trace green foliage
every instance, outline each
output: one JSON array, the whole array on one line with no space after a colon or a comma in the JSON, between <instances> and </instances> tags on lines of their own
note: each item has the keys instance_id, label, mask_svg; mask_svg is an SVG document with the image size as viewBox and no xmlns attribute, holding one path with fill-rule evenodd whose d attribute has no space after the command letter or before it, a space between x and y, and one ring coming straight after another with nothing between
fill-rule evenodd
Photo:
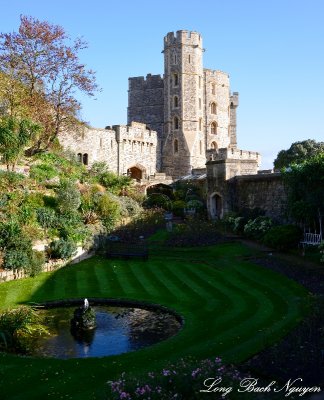
<instances>
[{"instance_id":1,"label":"green foliage","mask_svg":"<svg viewBox=\"0 0 324 400\"><path fill-rule=\"evenodd\" d=\"M36 136L40 130L40 126L36 124L29 120L25 119L20 120L16 118L9 116L11 117L5 117L0 120L0 154L2 155L3 161L7 166L7 167L12 166L12 170L23 153L25 148Z\"/></svg>"},{"instance_id":2,"label":"green foliage","mask_svg":"<svg viewBox=\"0 0 324 400\"><path fill-rule=\"evenodd\" d=\"M161 208L165 210L171 211L172 207L172 203L170 199L167 195L160 193L152 193L144 200L143 205L146 208Z\"/></svg>"},{"instance_id":3,"label":"green foliage","mask_svg":"<svg viewBox=\"0 0 324 400\"><path fill-rule=\"evenodd\" d=\"M98 176L98 182L102 185L107 188L107 190L113 193L118 194L124 190L125 188L129 186L131 182L131 178L127 176L119 176L116 174L112 172L104 172Z\"/></svg>"},{"instance_id":4,"label":"green foliage","mask_svg":"<svg viewBox=\"0 0 324 400\"><path fill-rule=\"evenodd\" d=\"M32 344L33 339L38 336L45 335L49 333L45 326L43 325L43 321L40 315L30 307L26 306L19 306L17 308L5 311L0 314L0 334L0 347L15 351L24 352L28 352Z\"/></svg>"},{"instance_id":5,"label":"green foliage","mask_svg":"<svg viewBox=\"0 0 324 400\"><path fill-rule=\"evenodd\" d=\"M172 209L175 216L179 216L182 217L184 216L184 209L185 209L187 205L185 201L183 200L176 200L172 202Z\"/></svg>"},{"instance_id":6,"label":"green foliage","mask_svg":"<svg viewBox=\"0 0 324 400\"><path fill-rule=\"evenodd\" d=\"M65 239L61 238L61 239L53 241L50 243L48 252L49 252L50 257L57 259L68 259L72 257L77 252L77 248L76 243L69 239Z\"/></svg>"},{"instance_id":7,"label":"green foliage","mask_svg":"<svg viewBox=\"0 0 324 400\"><path fill-rule=\"evenodd\" d=\"M27 273L33 276L37 273L41 271L41 267L44 263L44 259L37 252L33 251L32 246L31 238L26 235L17 221L11 220L5 223L4 222L0 223L0 247L4 255L3 264L6 269L16 269L20 270L22 269Z\"/></svg>"},{"instance_id":8,"label":"green foliage","mask_svg":"<svg viewBox=\"0 0 324 400\"><path fill-rule=\"evenodd\" d=\"M25 272L29 274L32 278L33 277L39 274L43 269L43 267L46 261L46 258L44 252L38 251L34 251L33 249L31 256L29 260L29 264L25 268Z\"/></svg>"},{"instance_id":9,"label":"green foliage","mask_svg":"<svg viewBox=\"0 0 324 400\"><path fill-rule=\"evenodd\" d=\"M95 211L100 217L104 225L108 231L112 229L115 225L119 217L121 212L121 208L119 202L115 201L109 193L104 193L102 194L98 193L96 197L96 202Z\"/></svg>"},{"instance_id":10,"label":"green foliage","mask_svg":"<svg viewBox=\"0 0 324 400\"><path fill-rule=\"evenodd\" d=\"M277 157L274 162L274 167L277 169L281 169L285 167L289 167L292 164L296 164L303 163L304 161L314 157L315 156L324 152L324 142L317 142L313 140L308 139L303 141L293 143L288 150L282 150L278 153Z\"/></svg>"},{"instance_id":11,"label":"green foliage","mask_svg":"<svg viewBox=\"0 0 324 400\"><path fill-rule=\"evenodd\" d=\"M269 229L265 234L262 239L263 243L268 246L280 250L284 250L296 247L300 240L302 234L301 230L298 226L292 225L277 225L279 226L274 226Z\"/></svg>"},{"instance_id":12,"label":"green foliage","mask_svg":"<svg viewBox=\"0 0 324 400\"><path fill-rule=\"evenodd\" d=\"M250 220L245 224L244 229L244 233L247 237L255 239L259 239L270 229L273 224L271 218L263 216L260 216L253 220Z\"/></svg>"},{"instance_id":13,"label":"green foliage","mask_svg":"<svg viewBox=\"0 0 324 400\"><path fill-rule=\"evenodd\" d=\"M324 215L324 152L314 157L307 160L300 164L291 165L289 169L286 169L283 173L283 177L288 189L288 210L290 215L298 222L310 224L318 222L319 214Z\"/></svg>"},{"instance_id":14,"label":"green foliage","mask_svg":"<svg viewBox=\"0 0 324 400\"><path fill-rule=\"evenodd\" d=\"M82 217L78 212L71 212L69 213L62 214L57 218L55 227L58 229L59 236L64 239L68 239L73 241L73 242L77 243L81 242L82 243L87 239L90 233L85 225L84 225Z\"/></svg>"},{"instance_id":15,"label":"green foliage","mask_svg":"<svg viewBox=\"0 0 324 400\"><path fill-rule=\"evenodd\" d=\"M44 181L49 180L59 175L55 167L51 166L53 165L44 164L40 164L32 165L30 169L30 177L35 180L39 183L43 183Z\"/></svg>"},{"instance_id":16,"label":"green foliage","mask_svg":"<svg viewBox=\"0 0 324 400\"><path fill-rule=\"evenodd\" d=\"M0 171L0 191L8 191L8 189L12 190L13 189L23 185L26 183L26 177L22 174L10 171Z\"/></svg>"},{"instance_id":17,"label":"green foliage","mask_svg":"<svg viewBox=\"0 0 324 400\"><path fill-rule=\"evenodd\" d=\"M131 198L127 196L118 196L120 197L116 197L116 201L119 202L121 209L120 214L121 212L121 216L126 217L136 217L142 211L142 207L136 201Z\"/></svg>"},{"instance_id":18,"label":"green foliage","mask_svg":"<svg viewBox=\"0 0 324 400\"><path fill-rule=\"evenodd\" d=\"M51 228L55 227L57 219L56 213L53 209L45 207L41 207L36 210L37 216L37 220L40 226L45 229Z\"/></svg>"},{"instance_id":19,"label":"green foliage","mask_svg":"<svg viewBox=\"0 0 324 400\"><path fill-rule=\"evenodd\" d=\"M193 208L197 210L197 211L201 211L204 207L203 201L202 203L201 201L194 199L190 200L189 200L186 205L188 209L189 208Z\"/></svg>"},{"instance_id":20,"label":"green foliage","mask_svg":"<svg viewBox=\"0 0 324 400\"><path fill-rule=\"evenodd\" d=\"M36 156L36 159L40 161L40 164L35 165L35 169L36 177L38 173L39 179L51 179L57 176L63 179L68 179L72 180L81 179L84 175L86 173L86 169L84 165L77 162L76 156L68 151L61 151L59 155L53 152L49 152L41 153Z\"/></svg>"},{"instance_id":21,"label":"green foliage","mask_svg":"<svg viewBox=\"0 0 324 400\"><path fill-rule=\"evenodd\" d=\"M57 202L59 210L63 213L67 213L72 212L78 209L81 203L81 196L80 192L73 181L69 180L65 180L60 183L60 185L56 191L57 195Z\"/></svg>"}]
</instances>

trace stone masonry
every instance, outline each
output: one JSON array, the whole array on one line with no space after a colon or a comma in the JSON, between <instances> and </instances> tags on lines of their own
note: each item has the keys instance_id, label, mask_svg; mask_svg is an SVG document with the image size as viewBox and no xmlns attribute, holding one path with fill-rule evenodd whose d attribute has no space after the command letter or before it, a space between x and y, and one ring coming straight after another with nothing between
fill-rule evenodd
<instances>
[{"instance_id":1,"label":"stone masonry","mask_svg":"<svg viewBox=\"0 0 324 400\"><path fill-rule=\"evenodd\" d=\"M128 124L133 121L145 122L148 126L157 131L158 137L158 168L175 178L190 174L193 169L205 167L208 149L236 148L236 111L238 104L238 92L231 94L228 74L221 71L203 68L203 50L202 38L199 33L182 30L175 33L169 32L164 39L164 76L147 74L146 79L142 77L129 78Z\"/></svg>"},{"instance_id":2,"label":"stone masonry","mask_svg":"<svg viewBox=\"0 0 324 400\"><path fill-rule=\"evenodd\" d=\"M63 146L75 152L83 163L89 165L96 161L105 161L111 170L119 174L128 174L139 180L157 173L167 175L174 179L192 174L193 170L204 169L208 160L221 164L225 160L224 178L255 173L260 162L260 155L253 152L238 150L237 145L237 130L236 112L239 102L238 92L231 92L228 73L217 70L203 68L203 55L204 51L202 37L198 32L180 30L175 33L170 31L164 38L164 75L151 75L129 78L128 105L127 115L128 126L120 125L103 129L85 128L82 135L66 133L61 135L60 141Z\"/></svg>"},{"instance_id":3,"label":"stone masonry","mask_svg":"<svg viewBox=\"0 0 324 400\"><path fill-rule=\"evenodd\" d=\"M120 175L129 173L133 173L134 177L141 179L147 176L155 174L157 161L157 136L156 132L146 128L145 124L133 122L129 125L118 125L104 129L84 128L82 134L78 133L65 133L60 135L59 140L63 147L72 151L78 156L79 160L85 164L90 166L95 162L106 162L110 170Z\"/></svg>"}]
</instances>

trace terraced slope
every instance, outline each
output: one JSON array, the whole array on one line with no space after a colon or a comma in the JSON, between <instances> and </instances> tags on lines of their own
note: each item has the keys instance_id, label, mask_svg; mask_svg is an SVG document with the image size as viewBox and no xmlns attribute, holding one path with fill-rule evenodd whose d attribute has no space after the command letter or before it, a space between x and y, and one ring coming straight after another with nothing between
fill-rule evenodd
<instances>
[{"instance_id":1,"label":"terraced slope","mask_svg":"<svg viewBox=\"0 0 324 400\"><path fill-rule=\"evenodd\" d=\"M163 368L166 360L175 360L188 355L204 358L218 355L229 362L240 362L251 356L283 335L300 320L305 309L304 300L307 294L304 289L291 280L255 265L246 260L251 251L238 244L225 244L209 247L176 250L167 249L157 252L147 261L129 261L94 258L52 273L42 274L38 277L0 285L1 308L28 302L37 302L69 298L100 297L143 300L164 305L175 310L185 318L185 324L181 332L174 337L149 348L119 356L98 359L64 360L22 358L5 355L0 355L0 392L4 394L3 399L40 399L49 398L84 399L103 398L105 382L117 376L123 371L143 371Z\"/></svg>"}]
</instances>

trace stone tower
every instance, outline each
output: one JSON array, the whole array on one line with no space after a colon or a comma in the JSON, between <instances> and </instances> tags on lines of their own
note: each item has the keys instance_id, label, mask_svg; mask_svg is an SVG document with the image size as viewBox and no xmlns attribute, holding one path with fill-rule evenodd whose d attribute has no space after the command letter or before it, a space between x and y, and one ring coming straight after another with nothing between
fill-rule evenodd
<instances>
[{"instance_id":1,"label":"stone tower","mask_svg":"<svg viewBox=\"0 0 324 400\"><path fill-rule=\"evenodd\" d=\"M162 138L162 161L163 171L172 176L187 175L191 173L192 168L203 168L206 161L206 143L203 128L203 96L204 82L202 59L202 38L198 32L178 31L175 36L173 32L168 33L164 40L164 64L165 68L164 77L164 130Z\"/></svg>"},{"instance_id":2,"label":"stone tower","mask_svg":"<svg viewBox=\"0 0 324 400\"><path fill-rule=\"evenodd\" d=\"M237 145L236 130L236 112L238 105L238 92L231 94L228 74L222 71L203 68L203 55L202 38L200 33L181 30L175 33L169 32L164 38L164 77L148 74L145 79L141 77L129 78L128 125L133 121L144 123L151 129L156 130L158 135L157 150L157 169L175 178L190 174L193 168L204 168L209 156L209 150L216 151L220 149L235 149Z\"/></svg>"}]
</instances>

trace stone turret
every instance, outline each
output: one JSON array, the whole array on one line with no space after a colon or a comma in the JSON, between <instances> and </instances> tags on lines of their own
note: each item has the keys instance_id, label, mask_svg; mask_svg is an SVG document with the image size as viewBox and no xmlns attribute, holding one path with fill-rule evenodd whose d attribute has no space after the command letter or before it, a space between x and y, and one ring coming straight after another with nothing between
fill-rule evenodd
<instances>
[{"instance_id":1,"label":"stone turret","mask_svg":"<svg viewBox=\"0 0 324 400\"><path fill-rule=\"evenodd\" d=\"M205 163L205 139L201 123L203 116L203 73L202 58L203 48L200 33L181 30L176 33L170 32L164 39L164 64L165 68L164 77L164 129L162 153L162 167L164 172L174 177L189 174L193 168L203 167Z\"/></svg>"}]
</instances>

